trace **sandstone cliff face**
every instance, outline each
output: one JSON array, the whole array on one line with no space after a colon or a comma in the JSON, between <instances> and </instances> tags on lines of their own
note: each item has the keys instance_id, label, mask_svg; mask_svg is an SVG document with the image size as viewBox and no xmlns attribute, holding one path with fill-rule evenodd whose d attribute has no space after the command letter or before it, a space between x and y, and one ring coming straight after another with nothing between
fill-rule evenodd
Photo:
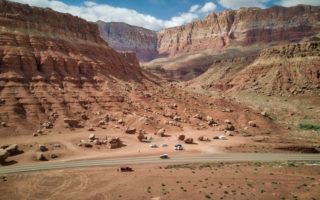
<instances>
[{"instance_id":1,"label":"sandstone cliff face","mask_svg":"<svg viewBox=\"0 0 320 200\"><path fill-rule=\"evenodd\" d=\"M126 81L140 82L143 76L135 56L129 53L118 53L109 47L99 35L98 27L79 18L55 12L49 9L42 9L5 1L0 1L0 97L1 101L0 108L0 120L20 126L11 126L13 132L28 132L28 128L37 129L40 122L47 120L54 113L58 113L60 121L65 117L76 117L82 112L87 112L91 105L90 113L103 107L109 103L123 101L121 94L114 83L116 79Z\"/></svg>"},{"instance_id":2,"label":"sandstone cliff face","mask_svg":"<svg viewBox=\"0 0 320 200\"><path fill-rule=\"evenodd\" d=\"M271 95L285 95L310 93L314 93L320 90L320 42L303 42L301 43L294 43L283 46L281 45L263 50L259 56L239 72L223 79L218 80L212 85L209 87L216 89L232 92L236 92L240 90L243 90L260 93Z\"/></svg>"},{"instance_id":3,"label":"sandstone cliff face","mask_svg":"<svg viewBox=\"0 0 320 200\"><path fill-rule=\"evenodd\" d=\"M100 29L101 37L107 41L110 46L116 50L121 51L131 51L136 53L140 61L148 61L154 59L157 55L157 37L156 32L146 29L139 27L133 26L123 23L112 22L110 23L106 23L102 21L98 21L97 23Z\"/></svg>"},{"instance_id":4,"label":"sandstone cliff face","mask_svg":"<svg viewBox=\"0 0 320 200\"><path fill-rule=\"evenodd\" d=\"M280 41L298 41L302 38L318 34L320 29L320 7L304 6L290 7L292 8L274 7L268 9L248 8L237 10L227 10L217 14L213 13L206 17L204 20L193 22L184 26L177 27L164 30L158 33L158 51L160 55L171 56L178 54L203 50L208 49L220 49L232 45L239 45L246 46L258 43L266 43Z\"/></svg>"},{"instance_id":5,"label":"sandstone cliff face","mask_svg":"<svg viewBox=\"0 0 320 200\"><path fill-rule=\"evenodd\" d=\"M196 85L200 84L203 88L231 92L237 92L241 90L269 95L287 95L310 94L315 93L320 90L320 44L317 40L312 42L308 42L294 43L276 46L264 49L259 55L252 57L235 58L231 60L222 60L213 64L205 73L188 83L190 85Z\"/></svg>"}]
</instances>

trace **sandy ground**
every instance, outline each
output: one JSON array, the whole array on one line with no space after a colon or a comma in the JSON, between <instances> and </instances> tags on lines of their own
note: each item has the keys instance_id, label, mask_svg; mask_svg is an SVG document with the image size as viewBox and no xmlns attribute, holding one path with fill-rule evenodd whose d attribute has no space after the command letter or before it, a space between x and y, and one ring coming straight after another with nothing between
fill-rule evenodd
<instances>
[{"instance_id":1,"label":"sandy ground","mask_svg":"<svg viewBox=\"0 0 320 200\"><path fill-rule=\"evenodd\" d=\"M37 162L36 155L39 151L39 144L44 144L50 149L45 153L49 158L52 153L58 155L58 158L49 160L52 161L63 161L84 159L107 158L153 155L159 155L163 153L169 153L170 155L179 154L206 153L221 153L225 152L225 148L229 146L238 146L250 142L249 138L244 137L237 135L230 137L226 136L228 140L212 140L208 142L201 142L196 139L200 136L205 136L212 139L213 136L225 135L223 131L214 131L209 129L200 131L189 129L185 129L183 133L187 138L191 137L195 140L194 144L186 144L183 142L178 140L178 136L183 132L168 132L168 137L161 137L150 134L145 136L153 137L152 143L140 142L137 139L137 134L133 135L125 134L123 130L119 129L99 130L92 132L82 129L84 130L69 131L62 134L50 133L36 137L25 135L12 137L8 137L3 140L6 144L18 144L19 148L24 151L24 153L9 157L7 161L14 160L19 164ZM123 147L116 149L109 149L104 145L95 145L91 148L80 147L77 145L81 139L87 139L89 135L93 133L101 139L105 138L107 136L108 138L115 137L120 137L123 142ZM185 147L183 151L174 151L174 144L181 144ZM150 144L157 144L160 148L149 148ZM60 144L61 147L56 148L53 144ZM167 147L160 147L161 144L167 144Z\"/></svg>"},{"instance_id":2,"label":"sandy ground","mask_svg":"<svg viewBox=\"0 0 320 200\"><path fill-rule=\"evenodd\" d=\"M132 166L135 172L117 172L116 167L108 167L53 171L13 174L6 175L0 179L0 199L26 199L34 200L39 199L43 200L50 199L88 199L92 200L127 199L217 199L320 199L320 169L319 165L309 165L273 163L264 164L258 163L209 163L207 164L195 164L171 166L161 165L138 165Z\"/></svg>"}]
</instances>

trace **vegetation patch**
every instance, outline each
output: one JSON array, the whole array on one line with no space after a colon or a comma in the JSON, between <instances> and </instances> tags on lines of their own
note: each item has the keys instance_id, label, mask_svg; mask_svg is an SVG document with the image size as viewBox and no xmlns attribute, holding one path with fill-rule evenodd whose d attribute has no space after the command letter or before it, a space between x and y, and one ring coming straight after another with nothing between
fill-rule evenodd
<instances>
[{"instance_id":1,"label":"vegetation patch","mask_svg":"<svg viewBox=\"0 0 320 200\"><path fill-rule=\"evenodd\" d=\"M299 124L299 128L306 130L312 130L320 132L320 125L308 124Z\"/></svg>"}]
</instances>

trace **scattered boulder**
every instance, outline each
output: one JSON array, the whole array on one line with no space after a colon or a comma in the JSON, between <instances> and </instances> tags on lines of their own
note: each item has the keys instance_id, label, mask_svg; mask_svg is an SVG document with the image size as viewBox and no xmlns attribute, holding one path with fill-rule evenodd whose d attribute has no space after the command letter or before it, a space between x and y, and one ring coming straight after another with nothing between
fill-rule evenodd
<instances>
[{"instance_id":1,"label":"scattered boulder","mask_svg":"<svg viewBox=\"0 0 320 200\"><path fill-rule=\"evenodd\" d=\"M36 137L39 135L37 133L33 133L33 136Z\"/></svg>"},{"instance_id":2,"label":"scattered boulder","mask_svg":"<svg viewBox=\"0 0 320 200\"><path fill-rule=\"evenodd\" d=\"M181 121L181 117L180 117L176 115L176 116L173 117L173 120L177 121Z\"/></svg>"},{"instance_id":3,"label":"scattered boulder","mask_svg":"<svg viewBox=\"0 0 320 200\"><path fill-rule=\"evenodd\" d=\"M10 145L6 148L5 149L9 154L10 156L15 155L20 153L20 152L19 148L17 144L12 144Z\"/></svg>"},{"instance_id":4,"label":"scattered boulder","mask_svg":"<svg viewBox=\"0 0 320 200\"><path fill-rule=\"evenodd\" d=\"M90 127L89 126L88 131L94 131L96 130L92 127Z\"/></svg>"},{"instance_id":5,"label":"scattered boulder","mask_svg":"<svg viewBox=\"0 0 320 200\"><path fill-rule=\"evenodd\" d=\"M1 126L3 127L7 127L7 123L5 122L1 122Z\"/></svg>"},{"instance_id":6,"label":"scattered boulder","mask_svg":"<svg viewBox=\"0 0 320 200\"><path fill-rule=\"evenodd\" d=\"M36 157L38 161L47 161L48 160L44 154L42 153L37 153Z\"/></svg>"},{"instance_id":7,"label":"scattered boulder","mask_svg":"<svg viewBox=\"0 0 320 200\"><path fill-rule=\"evenodd\" d=\"M58 158L58 155L53 153L54 154L52 154L49 156L53 159Z\"/></svg>"},{"instance_id":8,"label":"scattered boulder","mask_svg":"<svg viewBox=\"0 0 320 200\"><path fill-rule=\"evenodd\" d=\"M64 123L68 125L68 127L73 128L79 128L83 126L80 125L80 121L75 119L73 119L65 118L64 121Z\"/></svg>"},{"instance_id":9,"label":"scattered boulder","mask_svg":"<svg viewBox=\"0 0 320 200\"><path fill-rule=\"evenodd\" d=\"M53 127L53 123L50 121L43 123L42 126L47 129L52 129Z\"/></svg>"},{"instance_id":10,"label":"scattered boulder","mask_svg":"<svg viewBox=\"0 0 320 200\"><path fill-rule=\"evenodd\" d=\"M225 130L230 131L234 131L235 129L235 127L231 124L227 124L226 128L225 129Z\"/></svg>"},{"instance_id":11,"label":"scattered boulder","mask_svg":"<svg viewBox=\"0 0 320 200\"><path fill-rule=\"evenodd\" d=\"M88 139L92 141L96 139L96 138L95 134L90 134L88 138Z\"/></svg>"},{"instance_id":12,"label":"scattered boulder","mask_svg":"<svg viewBox=\"0 0 320 200\"><path fill-rule=\"evenodd\" d=\"M262 111L260 114L263 116L267 117L268 116L266 111Z\"/></svg>"},{"instance_id":13,"label":"scattered boulder","mask_svg":"<svg viewBox=\"0 0 320 200\"><path fill-rule=\"evenodd\" d=\"M91 148L93 145L87 142L85 142L84 141L83 146L87 148Z\"/></svg>"},{"instance_id":14,"label":"scattered boulder","mask_svg":"<svg viewBox=\"0 0 320 200\"><path fill-rule=\"evenodd\" d=\"M230 120L228 119L227 118L224 122L227 124L232 124Z\"/></svg>"},{"instance_id":15,"label":"scattered boulder","mask_svg":"<svg viewBox=\"0 0 320 200\"><path fill-rule=\"evenodd\" d=\"M0 164L5 162L5 160L9 157L9 153L4 149L0 148Z\"/></svg>"},{"instance_id":16,"label":"scattered boulder","mask_svg":"<svg viewBox=\"0 0 320 200\"><path fill-rule=\"evenodd\" d=\"M163 128L162 128L157 131L157 135L161 136L162 137L166 136L165 135L166 130Z\"/></svg>"},{"instance_id":17,"label":"scattered boulder","mask_svg":"<svg viewBox=\"0 0 320 200\"><path fill-rule=\"evenodd\" d=\"M41 144L39 146L39 150L42 152L48 151L48 149L45 145Z\"/></svg>"},{"instance_id":18,"label":"scattered boulder","mask_svg":"<svg viewBox=\"0 0 320 200\"><path fill-rule=\"evenodd\" d=\"M228 136L234 136L234 132L232 131L226 131L225 135L226 134Z\"/></svg>"},{"instance_id":19,"label":"scattered boulder","mask_svg":"<svg viewBox=\"0 0 320 200\"><path fill-rule=\"evenodd\" d=\"M109 144L109 148L112 149L118 148L121 147L122 143L122 140L121 142L120 138L117 137L115 138L110 139Z\"/></svg>"},{"instance_id":20,"label":"scattered boulder","mask_svg":"<svg viewBox=\"0 0 320 200\"><path fill-rule=\"evenodd\" d=\"M214 124L215 122L211 116L207 116L206 118L208 126L209 125L210 126Z\"/></svg>"},{"instance_id":21,"label":"scattered boulder","mask_svg":"<svg viewBox=\"0 0 320 200\"><path fill-rule=\"evenodd\" d=\"M254 121L250 121L249 120L248 125L252 127L256 127L256 123Z\"/></svg>"},{"instance_id":22,"label":"scattered boulder","mask_svg":"<svg viewBox=\"0 0 320 200\"><path fill-rule=\"evenodd\" d=\"M118 124L124 125L126 123L122 120L124 119L119 119L118 122Z\"/></svg>"},{"instance_id":23,"label":"scattered boulder","mask_svg":"<svg viewBox=\"0 0 320 200\"><path fill-rule=\"evenodd\" d=\"M199 114L197 114L192 117L200 120L202 120L202 116Z\"/></svg>"},{"instance_id":24,"label":"scattered boulder","mask_svg":"<svg viewBox=\"0 0 320 200\"><path fill-rule=\"evenodd\" d=\"M185 135L179 135L178 139L181 141L184 141L185 139Z\"/></svg>"},{"instance_id":25,"label":"scattered boulder","mask_svg":"<svg viewBox=\"0 0 320 200\"><path fill-rule=\"evenodd\" d=\"M210 141L210 139L204 136L201 136L197 139L200 141Z\"/></svg>"},{"instance_id":26,"label":"scattered boulder","mask_svg":"<svg viewBox=\"0 0 320 200\"><path fill-rule=\"evenodd\" d=\"M146 138L142 132L141 131L137 137L137 139L141 142L146 139Z\"/></svg>"},{"instance_id":27,"label":"scattered boulder","mask_svg":"<svg viewBox=\"0 0 320 200\"><path fill-rule=\"evenodd\" d=\"M86 114L82 114L81 117L83 120L88 120L89 118Z\"/></svg>"},{"instance_id":28,"label":"scattered boulder","mask_svg":"<svg viewBox=\"0 0 320 200\"><path fill-rule=\"evenodd\" d=\"M136 133L136 129L135 128L131 128L127 127L127 129L125 131L126 134L135 134Z\"/></svg>"},{"instance_id":29,"label":"scattered boulder","mask_svg":"<svg viewBox=\"0 0 320 200\"><path fill-rule=\"evenodd\" d=\"M96 145L101 145L101 143L99 139L96 139L92 142Z\"/></svg>"},{"instance_id":30,"label":"scattered boulder","mask_svg":"<svg viewBox=\"0 0 320 200\"><path fill-rule=\"evenodd\" d=\"M194 142L193 138L187 138L184 142L187 144L193 144Z\"/></svg>"}]
</instances>

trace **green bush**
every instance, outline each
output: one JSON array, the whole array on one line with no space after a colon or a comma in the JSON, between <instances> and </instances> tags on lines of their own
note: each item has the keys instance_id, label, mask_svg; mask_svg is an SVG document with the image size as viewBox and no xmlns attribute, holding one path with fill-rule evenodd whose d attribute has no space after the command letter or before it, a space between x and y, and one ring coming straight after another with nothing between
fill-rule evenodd
<instances>
[{"instance_id":1,"label":"green bush","mask_svg":"<svg viewBox=\"0 0 320 200\"><path fill-rule=\"evenodd\" d=\"M320 125L306 124L301 124L298 126L302 129L309 130L314 130L320 132Z\"/></svg>"}]
</instances>

